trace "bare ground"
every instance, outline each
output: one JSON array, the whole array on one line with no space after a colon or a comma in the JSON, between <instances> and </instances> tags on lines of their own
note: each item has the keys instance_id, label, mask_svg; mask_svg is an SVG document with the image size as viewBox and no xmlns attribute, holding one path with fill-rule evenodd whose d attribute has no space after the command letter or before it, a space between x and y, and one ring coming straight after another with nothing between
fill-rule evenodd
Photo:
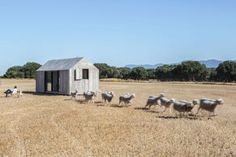
<instances>
[{"instance_id":1,"label":"bare ground","mask_svg":"<svg viewBox=\"0 0 236 157\"><path fill-rule=\"evenodd\" d=\"M30 91L34 91L34 80L6 80L2 79L0 82L0 93L2 93L6 89L15 85L24 90L29 92L21 98L12 97L6 99L3 94L0 95L0 156L23 156L94 156L176 156L180 157L187 156L220 156L236 156L236 85L205 85L189 83L149 83L101 82L101 90L112 90L117 94L111 105L104 105L99 102L101 98L98 97L95 104L82 104L76 101L72 100L67 96L36 95ZM190 116L183 118L177 118L174 113L159 113L161 108L155 107L150 110L144 110L143 108L149 95L157 95L160 93L164 93L170 98L190 100L203 97L216 98L223 98L226 104L217 107L217 116L208 121L207 114L203 112L197 118ZM119 95L129 92L138 95L130 107L119 107L117 104Z\"/></svg>"}]
</instances>

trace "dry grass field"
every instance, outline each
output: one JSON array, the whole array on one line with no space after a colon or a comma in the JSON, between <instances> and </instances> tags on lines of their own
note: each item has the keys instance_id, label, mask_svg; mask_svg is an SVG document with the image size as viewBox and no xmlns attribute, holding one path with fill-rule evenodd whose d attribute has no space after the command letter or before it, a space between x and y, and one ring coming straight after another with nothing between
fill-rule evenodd
<instances>
[{"instance_id":1,"label":"dry grass field","mask_svg":"<svg viewBox=\"0 0 236 157\"><path fill-rule=\"evenodd\" d=\"M226 156L236 156L236 85L207 85L188 83L141 83L109 82L101 82L101 90L109 89L115 92L116 96L111 105L104 105L100 103L90 104L82 104L76 101L72 100L67 96L36 95L29 91L34 91L34 80L7 80L1 79L0 84L0 156L18 157L39 156L45 157L50 156L56 157L63 156L67 157L78 156L88 157L93 156L100 156L104 157L109 156L135 156L146 157L159 156L196 157L217 156L221 157ZM190 100L203 97L216 98L223 98L226 103L222 106L218 106L216 112L218 115L210 120L208 120L207 113L202 112L200 116L196 118L189 116L185 118L176 118L175 114L165 113L159 113L160 107L155 107L148 111L141 108L145 106L148 95L157 95L162 92L168 97L177 99L183 99ZM136 98L131 106L127 107L121 107L117 106L118 96L127 92L136 93ZM11 97L6 99L2 91L15 85L27 92L22 98ZM101 101L100 95L95 101Z\"/></svg>"}]
</instances>

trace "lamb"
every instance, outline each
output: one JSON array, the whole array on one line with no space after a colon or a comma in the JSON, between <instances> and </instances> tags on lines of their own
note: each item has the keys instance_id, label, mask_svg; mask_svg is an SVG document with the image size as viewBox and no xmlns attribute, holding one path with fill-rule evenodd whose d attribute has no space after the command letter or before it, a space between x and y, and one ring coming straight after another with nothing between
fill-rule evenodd
<instances>
[{"instance_id":1,"label":"lamb","mask_svg":"<svg viewBox=\"0 0 236 157\"><path fill-rule=\"evenodd\" d=\"M71 92L71 99L75 98L73 99L75 99L78 93L77 89L75 92Z\"/></svg>"},{"instance_id":2,"label":"lamb","mask_svg":"<svg viewBox=\"0 0 236 157\"><path fill-rule=\"evenodd\" d=\"M196 114L197 115L201 109L205 110L209 112L209 119L211 116L211 114L212 112L214 116L215 114L215 109L217 106L218 105L223 105L224 102L223 99L218 99L216 100L204 98L202 99L200 99L199 104L200 102L199 107Z\"/></svg>"},{"instance_id":3,"label":"lamb","mask_svg":"<svg viewBox=\"0 0 236 157\"><path fill-rule=\"evenodd\" d=\"M102 98L102 99L106 104L107 102L110 103L115 95L114 92L110 91L112 92L105 91L105 92L101 94Z\"/></svg>"},{"instance_id":4,"label":"lamb","mask_svg":"<svg viewBox=\"0 0 236 157\"><path fill-rule=\"evenodd\" d=\"M94 97L96 97L96 93L92 91L87 91L89 92L84 92L83 97L84 95L85 100L88 104L90 102L94 103Z\"/></svg>"},{"instance_id":5,"label":"lamb","mask_svg":"<svg viewBox=\"0 0 236 157\"><path fill-rule=\"evenodd\" d=\"M173 104L175 100L173 99L168 99L164 97L160 98L160 105L164 107L164 110L161 112L165 112L168 107L170 114L171 112L171 108L170 108L172 104Z\"/></svg>"},{"instance_id":6,"label":"lamb","mask_svg":"<svg viewBox=\"0 0 236 157\"><path fill-rule=\"evenodd\" d=\"M134 97L135 99L135 94L131 94L131 96L129 93L128 95L124 95L119 97L119 104L123 104L127 105L127 104L131 103L131 101Z\"/></svg>"},{"instance_id":7,"label":"lamb","mask_svg":"<svg viewBox=\"0 0 236 157\"><path fill-rule=\"evenodd\" d=\"M145 108L149 107L150 110L150 107L154 105L158 105L158 100L160 100L163 96L164 98L164 94L160 94L159 96L149 96L149 97L146 104Z\"/></svg>"}]
</instances>

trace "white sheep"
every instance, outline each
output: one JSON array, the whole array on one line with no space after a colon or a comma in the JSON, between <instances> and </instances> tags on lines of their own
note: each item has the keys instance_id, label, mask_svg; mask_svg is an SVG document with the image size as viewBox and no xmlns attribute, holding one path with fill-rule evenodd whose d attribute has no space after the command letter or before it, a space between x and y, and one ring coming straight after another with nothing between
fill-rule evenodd
<instances>
[{"instance_id":1,"label":"white sheep","mask_svg":"<svg viewBox=\"0 0 236 157\"><path fill-rule=\"evenodd\" d=\"M149 96L149 97L146 104L145 108L149 107L150 110L150 107L154 105L158 105L158 100L160 100L163 96L164 98L164 94L160 94L159 96Z\"/></svg>"},{"instance_id":2,"label":"white sheep","mask_svg":"<svg viewBox=\"0 0 236 157\"><path fill-rule=\"evenodd\" d=\"M185 100L182 100L178 101L174 101L173 105L173 109L177 111L181 114L183 113L183 114L187 113L192 112L192 110L197 103L197 102L198 101L194 100L191 102L189 102Z\"/></svg>"},{"instance_id":3,"label":"white sheep","mask_svg":"<svg viewBox=\"0 0 236 157\"><path fill-rule=\"evenodd\" d=\"M223 105L224 102L223 99L215 99L217 100L211 99L203 98L199 100L199 107L196 114L198 114L200 110L205 110L209 112L209 118L211 117L211 113L213 113L214 116L215 114L215 109L217 106L218 105Z\"/></svg>"},{"instance_id":4,"label":"white sheep","mask_svg":"<svg viewBox=\"0 0 236 157\"><path fill-rule=\"evenodd\" d=\"M124 105L130 104L132 99L135 98L135 94L130 94L132 95L127 94L129 95L124 95L119 97L119 104L126 104Z\"/></svg>"},{"instance_id":5,"label":"white sheep","mask_svg":"<svg viewBox=\"0 0 236 157\"><path fill-rule=\"evenodd\" d=\"M96 93L92 91L87 91L89 92L84 92L83 96L84 96L86 102L89 103L89 102L94 103L94 98L96 97Z\"/></svg>"},{"instance_id":6,"label":"white sheep","mask_svg":"<svg viewBox=\"0 0 236 157\"><path fill-rule=\"evenodd\" d=\"M160 98L160 106L165 108L164 109L162 112L165 112L168 107L170 114L171 112L171 106L174 102L175 100L173 99L169 99L165 97L161 97L163 98Z\"/></svg>"},{"instance_id":7,"label":"white sheep","mask_svg":"<svg viewBox=\"0 0 236 157\"><path fill-rule=\"evenodd\" d=\"M110 103L115 95L114 92L110 91L111 92L108 91L103 92L101 95L102 97L102 101L103 99L104 103L108 103L106 102Z\"/></svg>"}]
</instances>

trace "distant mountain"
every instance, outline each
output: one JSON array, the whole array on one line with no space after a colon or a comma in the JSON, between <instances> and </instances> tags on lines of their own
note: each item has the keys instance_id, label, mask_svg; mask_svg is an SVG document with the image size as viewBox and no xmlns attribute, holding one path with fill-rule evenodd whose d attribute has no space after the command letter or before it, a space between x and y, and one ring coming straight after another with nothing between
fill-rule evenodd
<instances>
[{"instance_id":1,"label":"distant mountain","mask_svg":"<svg viewBox=\"0 0 236 157\"><path fill-rule=\"evenodd\" d=\"M139 67L144 67L146 69L153 69L163 65L164 64L159 63L161 64L150 65L152 64L138 64L140 65L134 64L129 64L124 67L132 68Z\"/></svg>"},{"instance_id":2,"label":"distant mountain","mask_svg":"<svg viewBox=\"0 0 236 157\"><path fill-rule=\"evenodd\" d=\"M223 62L222 61L213 59L209 60L198 61L202 64L203 64L207 65L205 66L209 68L214 68L218 67L219 64Z\"/></svg>"},{"instance_id":3,"label":"distant mountain","mask_svg":"<svg viewBox=\"0 0 236 157\"><path fill-rule=\"evenodd\" d=\"M219 64L223 62L222 61L213 59L209 59L211 60L204 60L198 61L202 64L205 64L207 68L214 68L218 67ZM147 69L151 69L156 68L165 64L159 63L154 65L150 64L129 64L124 67L132 68L139 67L143 67ZM174 64L176 64L175 62ZM177 64L179 64L178 62Z\"/></svg>"}]
</instances>

